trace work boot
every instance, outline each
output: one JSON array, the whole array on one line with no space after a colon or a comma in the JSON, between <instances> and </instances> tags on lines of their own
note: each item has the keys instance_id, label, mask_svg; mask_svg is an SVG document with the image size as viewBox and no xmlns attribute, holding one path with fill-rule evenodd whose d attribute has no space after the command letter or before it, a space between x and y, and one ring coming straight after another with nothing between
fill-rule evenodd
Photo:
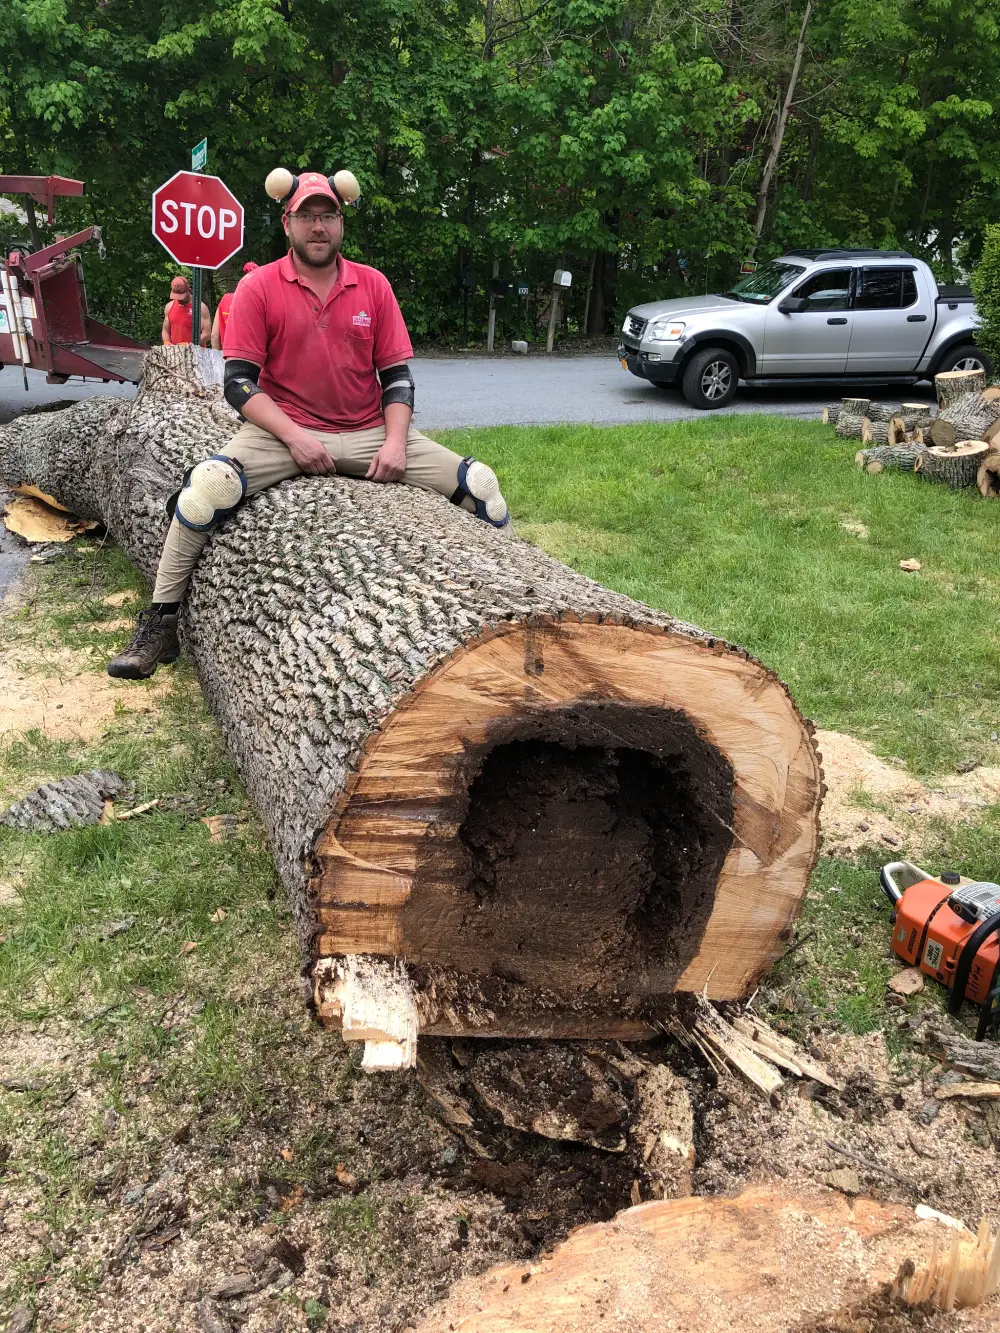
<instances>
[{"instance_id":1,"label":"work boot","mask_svg":"<svg viewBox=\"0 0 1000 1333\"><path fill-rule=\"evenodd\" d=\"M155 606L143 610L139 613L135 631L128 647L108 664L107 670L109 675L116 678L139 680L151 677L159 665L172 663L179 657L180 649L177 634L178 614L160 612Z\"/></svg>"}]
</instances>

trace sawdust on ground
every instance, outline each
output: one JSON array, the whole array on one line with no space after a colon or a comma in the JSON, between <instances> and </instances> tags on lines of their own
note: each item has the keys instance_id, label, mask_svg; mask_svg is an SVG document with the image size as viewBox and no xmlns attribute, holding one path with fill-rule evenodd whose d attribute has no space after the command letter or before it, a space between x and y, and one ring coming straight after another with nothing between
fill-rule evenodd
<instances>
[{"instance_id":1,"label":"sawdust on ground","mask_svg":"<svg viewBox=\"0 0 1000 1333\"><path fill-rule=\"evenodd\" d=\"M94 648L75 650L63 647L37 650L36 656L25 658L25 652L36 652L23 644L0 658L0 740L10 740L35 728L51 739L93 741L102 735L118 711L149 712L169 686L169 679L161 675L149 682L118 681L108 677Z\"/></svg>"},{"instance_id":2,"label":"sawdust on ground","mask_svg":"<svg viewBox=\"0 0 1000 1333\"><path fill-rule=\"evenodd\" d=\"M911 857L923 848L933 821L974 822L981 820L984 811L1000 801L1000 768L978 767L965 774L949 774L934 779L928 786L899 766L880 759L857 740L835 731L817 730L816 737L828 789L821 815L824 854L831 856L852 856L864 847L901 848Z\"/></svg>"}]
</instances>

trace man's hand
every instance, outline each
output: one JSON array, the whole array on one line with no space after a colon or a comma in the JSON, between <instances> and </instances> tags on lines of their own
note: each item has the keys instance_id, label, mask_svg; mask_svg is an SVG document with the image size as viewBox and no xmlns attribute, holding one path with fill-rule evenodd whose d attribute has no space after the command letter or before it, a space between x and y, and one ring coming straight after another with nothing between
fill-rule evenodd
<instances>
[{"instance_id":1,"label":"man's hand","mask_svg":"<svg viewBox=\"0 0 1000 1333\"><path fill-rule=\"evenodd\" d=\"M380 449L373 459L366 474L366 479L378 482L397 482L402 479L406 468L406 444L404 440L391 442L387 441Z\"/></svg>"},{"instance_id":2,"label":"man's hand","mask_svg":"<svg viewBox=\"0 0 1000 1333\"><path fill-rule=\"evenodd\" d=\"M335 463L323 444L317 440L303 428L299 428L285 435L283 441L297 464L304 473L311 475L332 475L336 473Z\"/></svg>"}]
</instances>

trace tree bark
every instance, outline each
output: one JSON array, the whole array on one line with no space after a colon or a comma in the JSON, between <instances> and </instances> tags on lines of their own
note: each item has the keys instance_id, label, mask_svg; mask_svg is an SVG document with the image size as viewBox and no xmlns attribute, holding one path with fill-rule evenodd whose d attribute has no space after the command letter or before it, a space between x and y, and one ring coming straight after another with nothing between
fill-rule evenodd
<instances>
[{"instance_id":1,"label":"tree bark","mask_svg":"<svg viewBox=\"0 0 1000 1333\"><path fill-rule=\"evenodd\" d=\"M868 419L862 415L858 415L842 409L837 418L835 430L837 435L846 438L862 438L864 422Z\"/></svg>"},{"instance_id":2,"label":"tree bark","mask_svg":"<svg viewBox=\"0 0 1000 1333\"><path fill-rule=\"evenodd\" d=\"M758 189L757 200L757 212L754 228L755 242L759 241L765 221L769 189L778 161L804 55L806 34L813 6L813 0L808 0L802 21L791 74L772 140L771 146Z\"/></svg>"},{"instance_id":3,"label":"tree bark","mask_svg":"<svg viewBox=\"0 0 1000 1333\"><path fill-rule=\"evenodd\" d=\"M238 769L265 824L296 915L306 982L328 1022L341 1023L347 1006L357 1036L373 1011L371 994L358 998L355 955L380 960L412 993L420 1032L524 1036L635 1036L649 1032L675 991L706 991L719 1000L746 995L783 950L816 857L821 774L810 730L776 676L739 648L587 579L435 495L405 487L303 475L253 497L215 534L200 559L183 614L184 640ZM164 503L188 465L224 447L238 420L204 372L218 355L178 346L151 352L135 404L101 398L0 428L0 477L9 484L32 483L81 516L101 519L148 578L154 571L165 528Z\"/></svg>"}]
</instances>

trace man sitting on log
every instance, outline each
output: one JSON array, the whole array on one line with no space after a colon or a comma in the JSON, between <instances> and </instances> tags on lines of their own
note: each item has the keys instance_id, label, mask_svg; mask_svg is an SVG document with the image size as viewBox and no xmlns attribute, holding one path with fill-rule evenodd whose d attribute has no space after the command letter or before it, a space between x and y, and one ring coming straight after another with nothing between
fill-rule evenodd
<instances>
[{"instance_id":1,"label":"man sitting on log","mask_svg":"<svg viewBox=\"0 0 1000 1333\"><path fill-rule=\"evenodd\" d=\"M424 436L411 425L415 388L407 362L413 354L405 324L388 279L376 269L346 260L340 253L344 230L343 203L355 200L361 191L349 171L330 177L312 171L297 178L281 168L270 175L264 188L285 205L282 220L291 250L282 260L260 267L240 282L230 313L225 346L224 394L245 422L221 452L190 469L170 504L171 520L159 564L151 606L141 612L130 646L107 665L110 676L142 680L178 657L177 614L197 559L213 531L249 496L297 475L342 475L379 482L397 482L439 492L493 526L504 527L510 518L494 472L482 462L462 457Z\"/></svg>"}]
</instances>

